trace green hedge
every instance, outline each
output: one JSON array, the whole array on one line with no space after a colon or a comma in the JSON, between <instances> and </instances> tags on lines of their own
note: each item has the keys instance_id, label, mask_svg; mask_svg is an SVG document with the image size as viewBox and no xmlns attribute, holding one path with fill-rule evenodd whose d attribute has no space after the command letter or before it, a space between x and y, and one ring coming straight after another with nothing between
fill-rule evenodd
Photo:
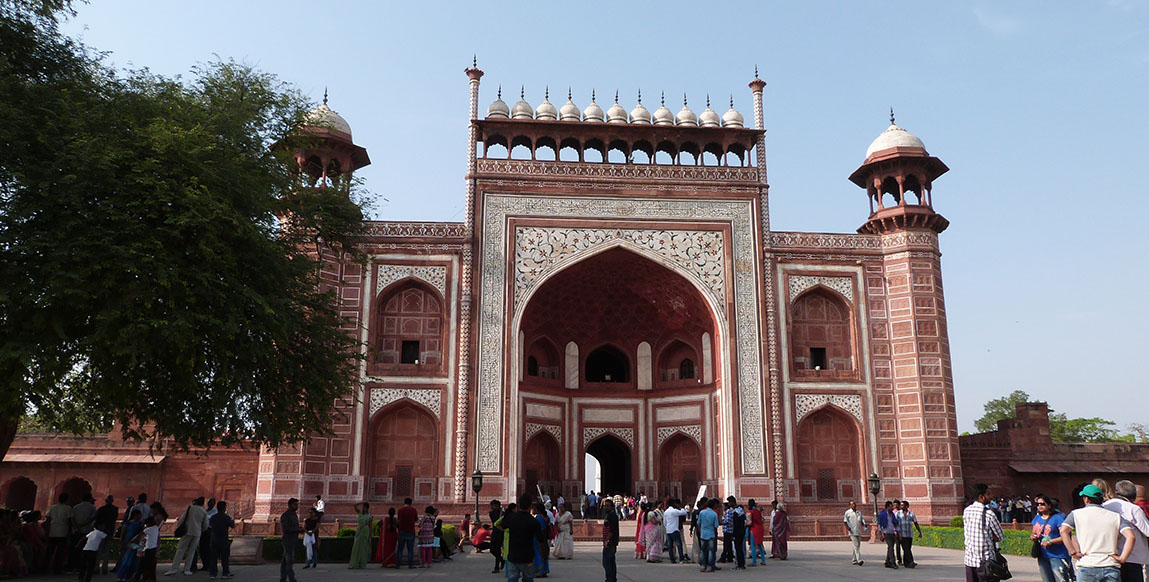
<instances>
[{"instance_id":1,"label":"green hedge","mask_svg":"<svg viewBox=\"0 0 1149 582\"><path fill-rule=\"evenodd\" d=\"M349 562L354 541L354 537L324 537L320 538L318 558L320 562ZM262 544L261 555L263 560L273 562L279 562L283 554L281 537L265 537ZM443 543L453 549L457 544L457 532L453 525L443 524ZM306 551L300 538L296 547L296 562L302 563L305 559ZM379 544L379 537L372 537L371 542L371 560L374 560L375 554ZM173 543L172 554L175 547Z\"/></svg>"},{"instance_id":2,"label":"green hedge","mask_svg":"<svg viewBox=\"0 0 1149 582\"><path fill-rule=\"evenodd\" d=\"M157 561L171 561L177 548L179 542L179 538L171 537L161 537L159 541ZM121 555L120 544L120 540L114 539L109 542L109 555L117 557Z\"/></svg>"},{"instance_id":3,"label":"green hedge","mask_svg":"<svg viewBox=\"0 0 1149 582\"><path fill-rule=\"evenodd\" d=\"M942 527L928 526L921 528L923 536L914 540L915 545L952 549L964 549L964 532L962 527ZM1032 545L1029 531L1023 530L1004 530L1005 537L1001 544L1002 554L1029 556Z\"/></svg>"}]
</instances>

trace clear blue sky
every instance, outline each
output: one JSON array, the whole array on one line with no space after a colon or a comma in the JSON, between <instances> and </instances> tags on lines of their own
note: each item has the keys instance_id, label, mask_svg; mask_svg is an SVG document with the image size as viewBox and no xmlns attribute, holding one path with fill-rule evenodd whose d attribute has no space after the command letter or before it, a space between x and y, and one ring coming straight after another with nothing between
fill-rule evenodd
<instances>
[{"instance_id":1,"label":"clear blue sky","mask_svg":"<svg viewBox=\"0 0 1149 582\"><path fill-rule=\"evenodd\" d=\"M367 148L374 163L360 173L375 196L377 218L401 220L462 220L468 92L464 69L477 52L483 77L481 112L501 83L512 104L522 84L536 106L547 84L559 106L569 85L584 108L594 87L605 109L618 88L623 106L632 108L638 88L652 111L662 90L676 112L685 91L697 113L709 92L721 114L731 93L747 120L753 119L748 86L755 64L768 84L765 98L772 223L776 230L851 232L868 217L867 197L846 178L861 163L866 146L886 127L889 106L896 108L898 124L917 134L952 170L935 184L935 208L952 222L941 240L959 427L970 431L986 400L1020 388L1071 416L1102 416L1120 423L1146 422L1147 294L1146 175L1149 133L1149 3L1133 0L1101 2L795 2L791 3L373 2L174 2L95 0L64 27L123 67L145 67L164 75L182 74L217 55L253 64L294 84L318 101L328 86L331 106L351 122L356 142Z\"/></svg>"}]
</instances>

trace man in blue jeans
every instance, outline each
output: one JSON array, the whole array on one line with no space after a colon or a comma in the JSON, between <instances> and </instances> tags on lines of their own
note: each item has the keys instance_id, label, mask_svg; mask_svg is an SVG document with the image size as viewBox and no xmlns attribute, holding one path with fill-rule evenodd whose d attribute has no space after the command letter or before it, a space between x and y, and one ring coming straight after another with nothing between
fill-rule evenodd
<instances>
[{"instance_id":1,"label":"man in blue jeans","mask_svg":"<svg viewBox=\"0 0 1149 582\"><path fill-rule=\"evenodd\" d=\"M510 511L502 517L497 528L501 528L509 538L507 543L508 549L505 564L506 578L508 582L516 582L521 577L524 582L532 582L535 575L534 564L538 543L547 543L540 523L530 512L532 497L528 494L522 494L518 500L518 506L515 511Z\"/></svg>"},{"instance_id":2,"label":"man in blue jeans","mask_svg":"<svg viewBox=\"0 0 1149 582\"><path fill-rule=\"evenodd\" d=\"M606 498L602 502L603 509L605 516L602 533L603 543L602 561L605 573L605 582L617 582L617 571L616 554L620 536L618 516L615 510L613 500Z\"/></svg>"},{"instance_id":3,"label":"man in blue jeans","mask_svg":"<svg viewBox=\"0 0 1149 582\"><path fill-rule=\"evenodd\" d=\"M416 525L420 517L418 511L413 507L411 498L405 498L403 506L397 511L398 531L398 538L395 569L400 567L404 548L408 551L408 568L414 568L414 550Z\"/></svg>"},{"instance_id":4,"label":"man in blue jeans","mask_svg":"<svg viewBox=\"0 0 1149 582\"><path fill-rule=\"evenodd\" d=\"M715 565L716 560L717 540L716 531L719 525L719 519L716 509L720 502L716 499L711 499L706 508L699 512L698 521L699 537L701 541L701 554L700 558L701 572L713 572L717 569Z\"/></svg>"}]
</instances>

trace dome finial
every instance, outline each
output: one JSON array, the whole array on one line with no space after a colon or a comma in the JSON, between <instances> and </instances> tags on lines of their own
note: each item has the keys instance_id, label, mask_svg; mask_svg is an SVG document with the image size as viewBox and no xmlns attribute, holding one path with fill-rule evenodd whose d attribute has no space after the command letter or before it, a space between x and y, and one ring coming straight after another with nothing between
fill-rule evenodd
<instances>
[{"instance_id":1,"label":"dome finial","mask_svg":"<svg viewBox=\"0 0 1149 582\"><path fill-rule=\"evenodd\" d=\"M595 102L596 98L596 90L592 88L592 102Z\"/></svg>"},{"instance_id":2,"label":"dome finial","mask_svg":"<svg viewBox=\"0 0 1149 582\"><path fill-rule=\"evenodd\" d=\"M891 105L890 112L890 121L891 125L895 125L895 119L894 110L892 106Z\"/></svg>"},{"instance_id":3,"label":"dome finial","mask_svg":"<svg viewBox=\"0 0 1149 582\"><path fill-rule=\"evenodd\" d=\"M498 99L501 100L501 83L498 87L497 96Z\"/></svg>"},{"instance_id":4,"label":"dome finial","mask_svg":"<svg viewBox=\"0 0 1149 582\"><path fill-rule=\"evenodd\" d=\"M616 105L618 102L619 91L616 89L615 100Z\"/></svg>"},{"instance_id":5,"label":"dome finial","mask_svg":"<svg viewBox=\"0 0 1149 582\"><path fill-rule=\"evenodd\" d=\"M665 91L662 91L661 94L660 100L660 104L664 106L665 104Z\"/></svg>"},{"instance_id":6,"label":"dome finial","mask_svg":"<svg viewBox=\"0 0 1149 582\"><path fill-rule=\"evenodd\" d=\"M687 95L684 91L683 103L684 107L687 107Z\"/></svg>"},{"instance_id":7,"label":"dome finial","mask_svg":"<svg viewBox=\"0 0 1149 582\"><path fill-rule=\"evenodd\" d=\"M568 86L568 101L572 100L572 92L571 87Z\"/></svg>"},{"instance_id":8,"label":"dome finial","mask_svg":"<svg viewBox=\"0 0 1149 582\"><path fill-rule=\"evenodd\" d=\"M755 63L754 70L755 78L758 78L759 76L758 66Z\"/></svg>"},{"instance_id":9,"label":"dome finial","mask_svg":"<svg viewBox=\"0 0 1149 582\"><path fill-rule=\"evenodd\" d=\"M525 85L521 85L520 98L523 100L525 100Z\"/></svg>"},{"instance_id":10,"label":"dome finial","mask_svg":"<svg viewBox=\"0 0 1149 582\"><path fill-rule=\"evenodd\" d=\"M733 109L734 107L733 97L731 93L730 98L730 108Z\"/></svg>"},{"instance_id":11,"label":"dome finial","mask_svg":"<svg viewBox=\"0 0 1149 582\"><path fill-rule=\"evenodd\" d=\"M638 96L637 100L640 105L642 102L642 94L641 89L638 89Z\"/></svg>"},{"instance_id":12,"label":"dome finial","mask_svg":"<svg viewBox=\"0 0 1149 582\"><path fill-rule=\"evenodd\" d=\"M706 97L706 105L708 109L711 106L709 94L707 94Z\"/></svg>"},{"instance_id":13,"label":"dome finial","mask_svg":"<svg viewBox=\"0 0 1149 582\"><path fill-rule=\"evenodd\" d=\"M323 98L323 102L322 100L323 105L327 105L328 103L328 90L326 86L325 88Z\"/></svg>"},{"instance_id":14,"label":"dome finial","mask_svg":"<svg viewBox=\"0 0 1149 582\"><path fill-rule=\"evenodd\" d=\"M477 54L473 54L473 68L477 68Z\"/></svg>"},{"instance_id":15,"label":"dome finial","mask_svg":"<svg viewBox=\"0 0 1149 582\"><path fill-rule=\"evenodd\" d=\"M545 94L544 98L545 100L549 100L549 85L546 85L545 88Z\"/></svg>"}]
</instances>

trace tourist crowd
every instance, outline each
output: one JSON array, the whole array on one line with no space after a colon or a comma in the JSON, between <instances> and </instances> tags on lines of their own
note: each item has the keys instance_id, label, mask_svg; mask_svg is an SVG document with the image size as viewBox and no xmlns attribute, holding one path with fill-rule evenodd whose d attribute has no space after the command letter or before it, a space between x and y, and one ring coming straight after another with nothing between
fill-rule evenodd
<instances>
[{"instance_id":1,"label":"tourist crowd","mask_svg":"<svg viewBox=\"0 0 1149 582\"><path fill-rule=\"evenodd\" d=\"M1117 481L1112 487L1102 478L1074 488L1073 510L1063 510L1059 500L1043 494L1014 499L1011 510L1027 511L1024 501L1031 503L1033 510L1030 539L1032 543L1031 556L1036 559L1043 582L1144 582L1149 563L1149 502L1145 498L1145 487L1126 480ZM964 562L967 582L979 582L987 571L1001 566L998 560L1000 542L1005 538L1000 519L1006 517L996 510L988 486L979 484L974 487L975 500L965 508L962 516L965 544Z\"/></svg>"}]
</instances>

